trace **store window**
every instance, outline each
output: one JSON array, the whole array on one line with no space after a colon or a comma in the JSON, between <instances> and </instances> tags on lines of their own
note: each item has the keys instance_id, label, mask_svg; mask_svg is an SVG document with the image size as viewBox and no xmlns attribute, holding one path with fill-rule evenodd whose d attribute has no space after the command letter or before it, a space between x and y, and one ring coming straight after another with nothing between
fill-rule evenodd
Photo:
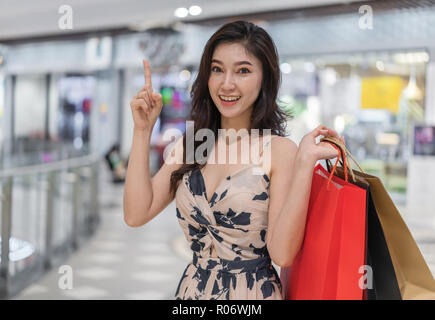
<instances>
[{"instance_id":1,"label":"store window","mask_svg":"<svg viewBox=\"0 0 435 320\"><path fill-rule=\"evenodd\" d=\"M409 158L413 124L423 122L425 114L424 100L425 96L426 66L430 56L423 50L411 50L407 51L357 53L353 54L314 56L302 59L294 58L284 59L281 64L283 82L279 97L282 104L292 110L295 118L290 123L290 136L297 140L301 138L303 133L321 123L331 126L340 134L345 136L347 146L365 171L379 176L384 182L388 190L400 201L405 199L407 179L407 166Z\"/></svg>"},{"instance_id":2,"label":"store window","mask_svg":"<svg viewBox=\"0 0 435 320\"><path fill-rule=\"evenodd\" d=\"M36 152L39 150L44 150L45 130L45 121L47 104L46 87L46 75L38 74L36 75L17 75L16 78L14 94L14 152L20 154L26 153L28 154Z\"/></svg>"},{"instance_id":3,"label":"store window","mask_svg":"<svg viewBox=\"0 0 435 320\"><path fill-rule=\"evenodd\" d=\"M5 77L1 70L0 71L0 150L3 149L4 134L3 129L4 131L3 125L3 121L1 118L3 117L5 105ZM1 58L0 56L0 60L1 62Z\"/></svg>"},{"instance_id":4,"label":"store window","mask_svg":"<svg viewBox=\"0 0 435 320\"><path fill-rule=\"evenodd\" d=\"M90 122L91 109L94 97L94 93L96 84L95 77L90 75L72 75L61 78L58 85L59 93L59 108L57 116L58 122L58 138L62 143L63 147L73 150L77 150L84 154L89 146Z\"/></svg>"}]
</instances>

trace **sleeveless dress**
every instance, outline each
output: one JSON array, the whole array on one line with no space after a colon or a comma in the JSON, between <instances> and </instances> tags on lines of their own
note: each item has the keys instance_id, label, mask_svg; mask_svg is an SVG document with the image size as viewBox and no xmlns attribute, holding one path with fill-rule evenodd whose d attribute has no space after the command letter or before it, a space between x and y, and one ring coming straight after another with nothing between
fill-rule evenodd
<instances>
[{"instance_id":1,"label":"sleeveless dress","mask_svg":"<svg viewBox=\"0 0 435 320\"><path fill-rule=\"evenodd\" d=\"M266 234L268 222L269 190L270 181L263 168L254 164L249 164L241 168L221 181L212 197L208 200L203 176L200 169L195 170L185 173L175 195L176 205L176 216L193 252L192 260L185 269L178 285L175 295L175 300L195 300L199 299L214 300L234 299L247 300L282 299L282 288L278 274L272 264L266 245Z\"/></svg>"}]
</instances>

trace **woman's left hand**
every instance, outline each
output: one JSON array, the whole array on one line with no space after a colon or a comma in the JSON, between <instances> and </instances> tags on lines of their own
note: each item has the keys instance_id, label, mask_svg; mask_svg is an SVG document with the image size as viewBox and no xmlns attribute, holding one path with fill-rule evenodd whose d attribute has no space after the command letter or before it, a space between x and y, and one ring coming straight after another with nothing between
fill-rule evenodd
<instances>
[{"instance_id":1,"label":"woman's left hand","mask_svg":"<svg viewBox=\"0 0 435 320\"><path fill-rule=\"evenodd\" d=\"M333 147L329 143L323 142L316 143L316 138L321 135L326 136L330 136L335 137L339 139L345 144L344 137L340 137L336 131L323 125L319 125L316 129L309 133L304 136L299 145L298 151L302 154L303 158L307 158L311 160L316 161L324 159L330 159L339 157L339 152Z\"/></svg>"}]
</instances>

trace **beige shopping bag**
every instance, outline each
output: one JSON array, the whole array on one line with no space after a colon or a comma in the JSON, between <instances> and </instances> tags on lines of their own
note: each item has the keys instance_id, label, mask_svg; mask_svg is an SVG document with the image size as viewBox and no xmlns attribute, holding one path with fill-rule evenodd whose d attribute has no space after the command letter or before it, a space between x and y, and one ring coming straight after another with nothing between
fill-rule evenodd
<instances>
[{"instance_id":1,"label":"beige shopping bag","mask_svg":"<svg viewBox=\"0 0 435 320\"><path fill-rule=\"evenodd\" d=\"M380 179L374 176L356 171L353 172L355 174L364 178L370 185L372 192L374 203L377 210L391 256L402 297L403 300L416 299L431 299L435 300L435 280L422 255L410 231L390 197Z\"/></svg>"},{"instance_id":2,"label":"beige shopping bag","mask_svg":"<svg viewBox=\"0 0 435 320\"><path fill-rule=\"evenodd\" d=\"M403 300L409 300L413 299L422 300L435 300L435 280L403 218L391 199L382 182L378 177L354 170L352 170L352 174L363 179L369 183L373 199L385 237L391 257L399 286L401 294ZM337 139L330 138L326 139L333 142L348 154L348 149Z\"/></svg>"}]
</instances>

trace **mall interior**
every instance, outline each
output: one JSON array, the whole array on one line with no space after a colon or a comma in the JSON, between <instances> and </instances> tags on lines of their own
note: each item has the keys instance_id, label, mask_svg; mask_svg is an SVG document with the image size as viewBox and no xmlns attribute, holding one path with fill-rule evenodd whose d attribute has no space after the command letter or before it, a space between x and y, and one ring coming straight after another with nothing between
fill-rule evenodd
<instances>
[{"instance_id":1,"label":"mall interior","mask_svg":"<svg viewBox=\"0 0 435 320\"><path fill-rule=\"evenodd\" d=\"M0 115L1 243L0 298L10 300L44 299L71 300L102 299L172 299L185 267L193 255L176 217L175 201L151 221L138 229L127 226L123 216L123 196L125 177L133 134L133 120L129 101L144 86L143 57L151 64L153 89L162 93L163 109L151 133L150 170L153 176L163 164L163 152L168 143L164 133L175 128L184 133L190 110L190 91L197 74L202 51L208 38L224 23L236 20L248 20L264 28L274 40L279 54L281 77L278 99L279 107L292 112L293 118L288 121L288 137L298 144L304 135L321 123L329 126L345 137L347 147L364 171L380 178L411 232L431 272L435 275L435 211L435 154L435 9L435 1L388 0L382 1L304 0L235 1L177 0L145 1L135 0L89 1L71 0L68 5L58 0L39 2L25 0L0 2Z\"/></svg>"}]
</instances>

